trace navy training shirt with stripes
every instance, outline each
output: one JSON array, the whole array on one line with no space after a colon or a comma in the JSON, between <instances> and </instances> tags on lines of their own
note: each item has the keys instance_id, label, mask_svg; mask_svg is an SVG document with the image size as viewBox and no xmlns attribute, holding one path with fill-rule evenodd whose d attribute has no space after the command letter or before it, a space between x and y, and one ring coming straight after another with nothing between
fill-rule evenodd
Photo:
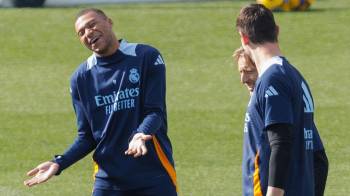
<instances>
[{"instance_id":1,"label":"navy training shirt with stripes","mask_svg":"<svg viewBox=\"0 0 350 196\"><path fill-rule=\"evenodd\" d=\"M120 47L113 55L106 57L98 57L94 54L81 64L71 77L71 96L77 120L78 134L74 142L62 156L56 156L55 160L60 166L59 173L94 150L93 157L95 164L95 188L118 190L124 190L150 186L162 177L170 177L176 187L176 176L172 154L172 147L167 134L166 91L165 64L161 55L158 50L150 46L142 44L130 43L124 40L120 40ZM143 156L136 158L124 154L133 135L138 132L142 132L153 136L152 140L146 142L148 153Z\"/></svg>"},{"instance_id":2,"label":"navy training shirt with stripes","mask_svg":"<svg viewBox=\"0 0 350 196\"><path fill-rule=\"evenodd\" d=\"M264 63L248 106L245 118L244 135L242 174L243 178L243 196L266 195L268 185L269 163L270 155L271 151L269 142L267 137L266 128L272 124L285 123L292 125L293 129L293 133L292 156L285 189L285 196L309 196L314 195L314 177L313 154L314 151L323 149L323 145L314 122L314 104L311 92L305 80L296 68L295 68L283 57L276 56Z\"/></svg>"}]
</instances>

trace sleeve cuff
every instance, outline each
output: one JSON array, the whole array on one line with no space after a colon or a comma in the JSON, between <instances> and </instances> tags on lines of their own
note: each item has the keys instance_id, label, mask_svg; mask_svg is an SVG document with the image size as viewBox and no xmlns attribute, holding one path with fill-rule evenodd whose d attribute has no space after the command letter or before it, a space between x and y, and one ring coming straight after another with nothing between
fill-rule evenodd
<instances>
[{"instance_id":1,"label":"sleeve cuff","mask_svg":"<svg viewBox=\"0 0 350 196\"><path fill-rule=\"evenodd\" d=\"M50 161L59 165L59 168L55 175L57 176L60 175L63 170L62 167L63 163L62 165L63 160L63 156L61 155L55 155L53 159Z\"/></svg>"}]
</instances>

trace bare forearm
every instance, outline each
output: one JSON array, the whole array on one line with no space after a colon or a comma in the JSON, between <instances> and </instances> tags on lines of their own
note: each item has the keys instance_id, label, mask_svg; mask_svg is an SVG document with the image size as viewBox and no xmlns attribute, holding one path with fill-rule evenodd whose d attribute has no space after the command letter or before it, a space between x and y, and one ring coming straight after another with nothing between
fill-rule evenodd
<instances>
[{"instance_id":1,"label":"bare forearm","mask_svg":"<svg viewBox=\"0 0 350 196\"><path fill-rule=\"evenodd\" d=\"M283 196L284 194L284 190L276 187L268 186L268 188L266 196Z\"/></svg>"}]
</instances>

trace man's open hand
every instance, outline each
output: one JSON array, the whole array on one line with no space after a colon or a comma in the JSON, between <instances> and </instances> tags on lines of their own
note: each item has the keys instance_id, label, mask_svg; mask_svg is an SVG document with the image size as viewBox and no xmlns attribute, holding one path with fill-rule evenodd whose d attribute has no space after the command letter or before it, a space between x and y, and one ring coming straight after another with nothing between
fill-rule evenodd
<instances>
[{"instance_id":1,"label":"man's open hand","mask_svg":"<svg viewBox=\"0 0 350 196\"><path fill-rule=\"evenodd\" d=\"M54 174L56 174L59 168L59 166L58 164L53 162L48 161L43 163L42 163L35 168L28 172L27 175L28 176L33 177L24 181L24 185L31 187L38 184L43 183L50 179Z\"/></svg>"},{"instance_id":2,"label":"man's open hand","mask_svg":"<svg viewBox=\"0 0 350 196\"><path fill-rule=\"evenodd\" d=\"M145 155L147 153L147 149L145 143L145 141L153 139L151 135L146 135L143 133L136 133L133 137L129 144L129 147L125 152L126 155L133 155L135 158L141 156L141 155Z\"/></svg>"}]
</instances>

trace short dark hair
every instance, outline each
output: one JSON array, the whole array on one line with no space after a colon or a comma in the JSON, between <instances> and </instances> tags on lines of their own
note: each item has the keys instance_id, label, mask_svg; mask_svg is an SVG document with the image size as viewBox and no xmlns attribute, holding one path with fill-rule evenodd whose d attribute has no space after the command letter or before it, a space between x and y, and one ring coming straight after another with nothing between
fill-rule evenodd
<instances>
[{"instance_id":1,"label":"short dark hair","mask_svg":"<svg viewBox=\"0 0 350 196\"><path fill-rule=\"evenodd\" d=\"M271 10L260 4L251 4L247 6L242 8L236 21L236 26L237 30L248 37L250 41L254 44L261 44L267 42L277 42L278 30L277 26L275 22L274 17Z\"/></svg>"},{"instance_id":2,"label":"short dark hair","mask_svg":"<svg viewBox=\"0 0 350 196\"><path fill-rule=\"evenodd\" d=\"M96 8L88 8L84 9L78 12L78 14L76 16L76 20L83 15L84 15L90 12L93 12L101 16L106 19L108 18L106 14L101 10Z\"/></svg>"}]
</instances>

